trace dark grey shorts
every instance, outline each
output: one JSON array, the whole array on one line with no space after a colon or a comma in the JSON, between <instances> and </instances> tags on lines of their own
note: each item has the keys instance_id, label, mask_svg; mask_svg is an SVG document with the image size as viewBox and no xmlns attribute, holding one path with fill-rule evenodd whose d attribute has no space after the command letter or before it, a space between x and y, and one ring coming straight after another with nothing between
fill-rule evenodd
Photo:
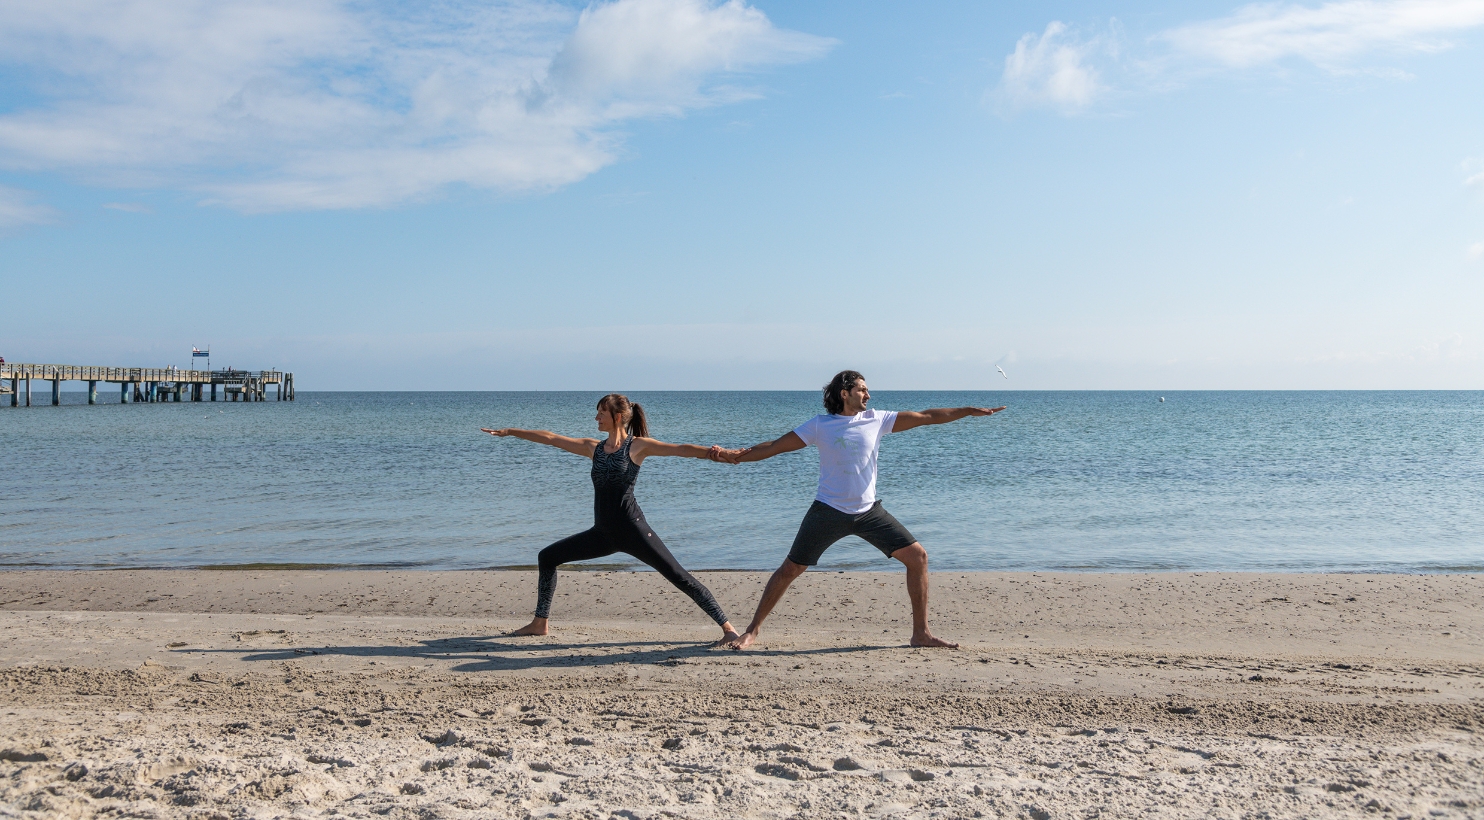
<instances>
[{"instance_id":1,"label":"dark grey shorts","mask_svg":"<svg viewBox=\"0 0 1484 820\"><path fill-rule=\"evenodd\" d=\"M867 511L857 514L844 513L816 499L804 517L787 559L799 565L814 566L829 547L846 536L855 535L876 547L889 557L897 550L912 545L916 540L908 530L884 508L879 500Z\"/></svg>"}]
</instances>

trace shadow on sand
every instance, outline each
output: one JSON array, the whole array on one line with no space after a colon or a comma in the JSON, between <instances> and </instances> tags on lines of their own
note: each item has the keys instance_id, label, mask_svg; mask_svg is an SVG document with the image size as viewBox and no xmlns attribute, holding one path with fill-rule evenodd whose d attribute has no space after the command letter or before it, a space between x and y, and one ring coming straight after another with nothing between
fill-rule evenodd
<instances>
[{"instance_id":1,"label":"shadow on sand","mask_svg":"<svg viewBox=\"0 0 1484 820\"><path fill-rule=\"evenodd\" d=\"M411 645L355 646L302 646L272 650L250 649L181 649L176 652L239 655L242 661L284 661L316 655L332 655L361 658L390 658L465 661L451 667L449 671L466 672L512 671L542 668L598 668L618 665L668 664L719 653L730 655L731 651L713 645L647 641L576 643L543 642L542 638L514 638L503 636L459 637L424 641ZM755 648L739 654L762 657L788 657L828 655L902 648L898 645L862 645L796 650L774 650Z\"/></svg>"}]
</instances>

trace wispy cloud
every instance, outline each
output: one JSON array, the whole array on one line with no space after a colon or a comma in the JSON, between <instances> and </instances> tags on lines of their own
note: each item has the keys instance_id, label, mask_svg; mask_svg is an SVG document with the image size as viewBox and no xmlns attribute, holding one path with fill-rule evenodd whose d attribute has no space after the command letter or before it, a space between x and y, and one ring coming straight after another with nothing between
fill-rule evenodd
<instances>
[{"instance_id":1,"label":"wispy cloud","mask_svg":"<svg viewBox=\"0 0 1484 820\"><path fill-rule=\"evenodd\" d=\"M1467 251L1467 258L1471 261L1477 261L1484 260L1484 242L1478 242L1471 245Z\"/></svg>"},{"instance_id":2,"label":"wispy cloud","mask_svg":"<svg viewBox=\"0 0 1484 820\"><path fill-rule=\"evenodd\" d=\"M580 14L548 0L456 1L410 6L342 0L257 0L237 3L191 0L162 4L141 0L21 0L0 5L0 60L26 68L41 103L0 117L0 163L19 170L62 171L95 184L176 186L243 211L381 206L425 198L452 184L501 191L542 190L572 183L614 161L620 143L614 127L640 117L671 116L758 95L745 81L750 72L822 56L834 41L774 27L763 13L739 0L621 0L596 4Z\"/></svg>"},{"instance_id":3,"label":"wispy cloud","mask_svg":"<svg viewBox=\"0 0 1484 820\"><path fill-rule=\"evenodd\" d=\"M47 206L36 203L32 192L0 185L0 235L8 234L25 227L53 223L57 216L55 210Z\"/></svg>"},{"instance_id":4,"label":"wispy cloud","mask_svg":"<svg viewBox=\"0 0 1484 820\"><path fill-rule=\"evenodd\" d=\"M998 92L1002 100L1015 107L1048 106L1068 113L1080 110L1089 105L1103 88L1097 69L1092 64L1092 58L1108 49L1104 37L1081 38L1072 33L1065 24L1053 20L1041 34L1027 33L1020 38L1013 52L1006 57L1004 70Z\"/></svg>"},{"instance_id":5,"label":"wispy cloud","mask_svg":"<svg viewBox=\"0 0 1484 820\"><path fill-rule=\"evenodd\" d=\"M1155 40L1165 42L1178 52L1239 69L1295 57L1331 70L1346 70L1356 58L1379 52L1437 52L1453 46L1449 36L1484 24L1484 0L1346 0L1313 7L1280 3L1248 5L1227 17L1177 27L1157 34Z\"/></svg>"},{"instance_id":6,"label":"wispy cloud","mask_svg":"<svg viewBox=\"0 0 1484 820\"><path fill-rule=\"evenodd\" d=\"M1081 37L1061 22L1052 21L1041 34L1025 33L1008 56L996 94L1018 106L1041 105L1069 114L1081 112L1113 92L1176 88L1191 77L1215 71L1245 70L1293 59L1304 60L1330 73L1406 74L1375 62L1376 57L1438 52L1453 47L1457 36L1484 25L1484 0L1343 0L1312 6L1289 3L1261 3L1242 6L1228 16L1185 24L1159 31L1131 45L1115 26L1107 33Z\"/></svg>"},{"instance_id":7,"label":"wispy cloud","mask_svg":"<svg viewBox=\"0 0 1484 820\"><path fill-rule=\"evenodd\" d=\"M106 209L115 210L130 213L146 214L153 213L153 209L143 203L127 202L113 202L111 203L105 203L101 206Z\"/></svg>"}]
</instances>

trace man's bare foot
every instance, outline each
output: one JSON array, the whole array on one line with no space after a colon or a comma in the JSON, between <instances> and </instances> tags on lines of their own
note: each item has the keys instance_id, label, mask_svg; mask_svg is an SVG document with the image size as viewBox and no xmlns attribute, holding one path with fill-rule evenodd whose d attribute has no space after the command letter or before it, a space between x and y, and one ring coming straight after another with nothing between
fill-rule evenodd
<instances>
[{"instance_id":1,"label":"man's bare foot","mask_svg":"<svg viewBox=\"0 0 1484 820\"><path fill-rule=\"evenodd\" d=\"M509 633L512 636L543 636L548 634L548 623L546 618L535 618L531 623L526 626Z\"/></svg>"},{"instance_id":2,"label":"man's bare foot","mask_svg":"<svg viewBox=\"0 0 1484 820\"><path fill-rule=\"evenodd\" d=\"M756 638L756 634L750 631L743 633L726 645L729 649L740 650L745 649L755 642Z\"/></svg>"},{"instance_id":3,"label":"man's bare foot","mask_svg":"<svg viewBox=\"0 0 1484 820\"><path fill-rule=\"evenodd\" d=\"M959 648L959 644L938 638L930 633L926 633L920 636L914 636L909 644L913 647L924 648L946 648L955 649Z\"/></svg>"}]
</instances>

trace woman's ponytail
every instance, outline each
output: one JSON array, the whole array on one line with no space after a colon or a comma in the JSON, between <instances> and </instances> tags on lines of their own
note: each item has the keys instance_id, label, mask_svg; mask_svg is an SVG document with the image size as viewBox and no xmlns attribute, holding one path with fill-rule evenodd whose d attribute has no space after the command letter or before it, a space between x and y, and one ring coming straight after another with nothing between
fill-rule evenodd
<instances>
[{"instance_id":1,"label":"woman's ponytail","mask_svg":"<svg viewBox=\"0 0 1484 820\"><path fill-rule=\"evenodd\" d=\"M620 417L620 422L631 435L642 437L648 437L649 433L646 416L641 405L630 402L628 398L621 394L614 393L603 397L598 403L597 407L600 412L616 414Z\"/></svg>"},{"instance_id":2,"label":"woman's ponytail","mask_svg":"<svg viewBox=\"0 0 1484 820\"><path fill-rule=\"evenodd\" d=\"M649 432L646 416L643 407L638 403L630 403L631 417L628 423L628 430L633 436L640 437L649 437Z\"/></svg>"}]
</instances>

